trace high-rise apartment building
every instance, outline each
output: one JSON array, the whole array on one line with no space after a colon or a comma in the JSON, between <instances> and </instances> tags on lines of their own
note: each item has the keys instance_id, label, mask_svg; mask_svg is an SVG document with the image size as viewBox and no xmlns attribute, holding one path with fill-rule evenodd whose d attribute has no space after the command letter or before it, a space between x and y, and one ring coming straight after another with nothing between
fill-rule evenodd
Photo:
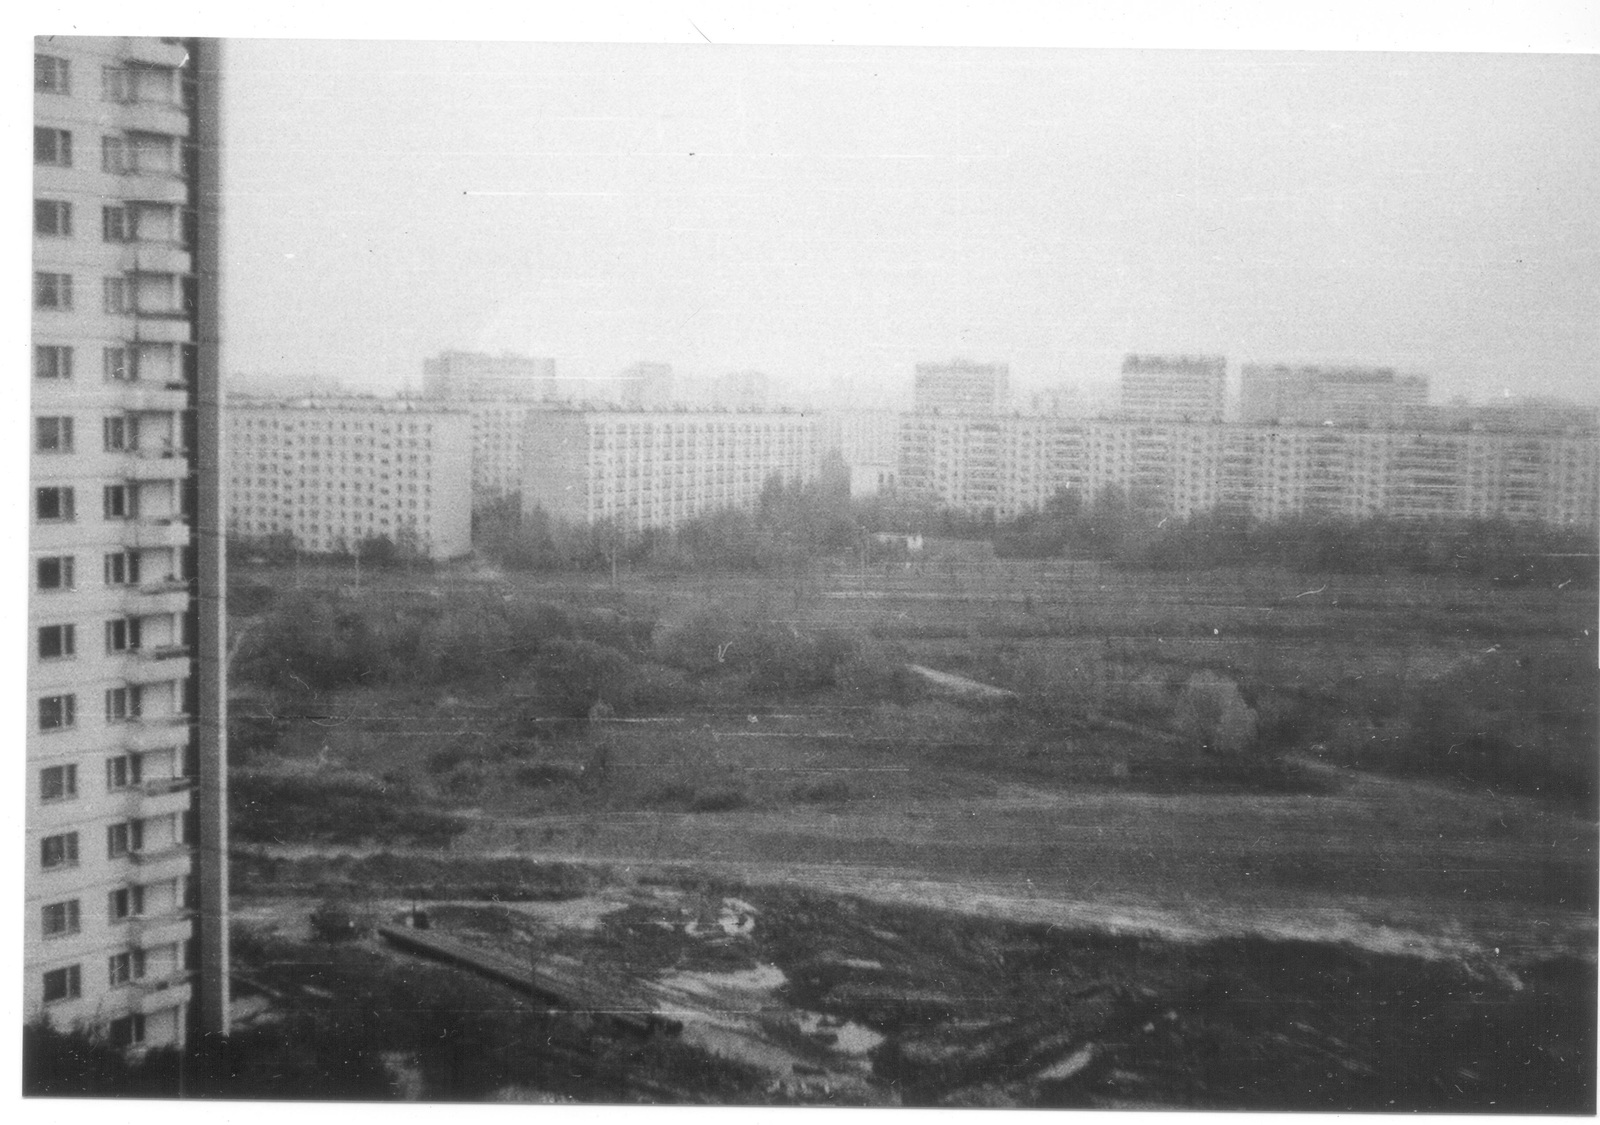
<instances>
[{"instance_id":1,"label":"high-rise apartment building","mask_svg":"<svg viewBox=\"0 0 1600 1125\"><path fill-rule=\"evenodd\" d=\"M31 428L23 1017L81 1029L125 1048L182 1043L191 1028L225 1033L228 1011L222 542L218 482L218 44L202 39L49 37L35 41Z\"/></svg>"},{"instance_id":2,"label":"high-rise apartment building","mask_svg":"<svg viewBox=\"0 0 1600 1125\"><path fill-rule=\"evenodd\" d=\"M529 415L522 503L525 514L539 508L550 516L585 525L611 520L628 530L676 527L689 518L724 507L753 508L769 478L776 476L789 485L815 478L820 463L815 416L796 413L557 410Z\"/></svg>"},{"instance_id":3,"label":"high-rise apartment building","mask_svg":"<svg viewBox=\"0 0 1600 1125\"><path fill-rule=\"evenodd\" d=\"M1241 369L1240 420L1247 423L1264 423L1383 427L1400 424L1411 409L1427 405L1428 379L1415 375L1399 375L1392 368L1265 365L1247 364Z\"/></svg>"},{"instance_id":4,"label":"high-rise apartment building","mask_svg":"<svg viewBox=\"0 0 1600 1125\"><path fill-rule=\"evenodd\" d=\"M1121 372L1121 417L1128 420L1160 422L1219 422L1223 421L1226 398L1226 359L1218 356L1158 355L1130 355L1125 358Z\"/></svg>"},{"instance_id":5,"label":"high-rise apartment building","mask_svg":"<svg viewBox=\"0 0 1600 1125\"><path fill-rule=\"evenodd\" d=\"M271 399L231 396L227 404L228 458L225 468L229 532L250 538L289 533L301 551L342 555L356 551L362 542L385 539L403 551L434 559L458 558L471 550L472 419L467 411L431 401L351 396L331 399Z\"/></svg>"},{"instance_id":6,"label":"high-rise apartment building","mask_svg":"<svg viewBox=\"0 0 1600 1125\"><path fill-rule=\"evenodd\" d=\"M913 389L913 410L917 412L965 415L994 414L1005 410L1009 401L1009 366L1005 364L980 364L964 358L957 358L947 363L920 363L915 366Z\"/></svg>"},{"instance_id":7,"label":"high-rise apartment building","mask_svg":"<svg viewBox=\"0 0 1600 1125\"><path fill-rule=\"evenodd\" d=\"M446 351L424 361L424 393L427 397L456 400L483 399L515 399L537 401L558 398L563 390L558 384L554 358L526 356L512 353L497 355L476 352Z\"/></svg>"},{"instance_id":8,"label":"high-rise apartment building","mask_svg":"<svg viewBox=\"0 0 1600 1125\"><path fill-rule=\"evenodd\" d=\"M616 398L625 409L646 411L663 409L671 405L677 400L673 367L666 363L642 361L631 365L618 375L616 382Z\"/></svg>"}]
</instances>

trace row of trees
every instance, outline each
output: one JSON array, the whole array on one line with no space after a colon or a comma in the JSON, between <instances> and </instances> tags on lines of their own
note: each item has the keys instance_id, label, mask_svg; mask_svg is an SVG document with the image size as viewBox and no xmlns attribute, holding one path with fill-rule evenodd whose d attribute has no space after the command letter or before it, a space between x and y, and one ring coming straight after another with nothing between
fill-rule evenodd
<instances>
[{"instance_id":1,"label":"row of trees","mask_svg":"<svg viewBox=\"0 0 1600 1125\"><path fill-rule=\"evenodd\" d=\"M385 534L370 535L346 544L328 554L315 556L304 550L291 532L282 531L256 536L231 534L228 539L228 551L233 558L259 559L274 565L284 565L303 557L357 561L378 567L413 566L429 563L429 558L415 529L407 523L401 526L393 538Z\"/></svg>"},{"instance_id":2,"label":"row of trees","mask_svg":"<svg viewBox=\"0 0 1600 1125\"><path fill-rule=\"evenodd\" d=\"M604 571L621 565L671 571L708 569L771 573L802 566L821 555L850 548L858 541L859 527L852 514L846 473L837 461L815 480L799 484L775 475L766 482L754 509L724 508L693 517L673 531L654 528L632 531L611 520L584 525L553 519L540 508L523 516L517 497L498 498L479 507L474 514L474 542L485 555L510 569L534 571Z\"/></svg>"},{"instance_id":3,"label":"row of trees","mask_svg":"<svg viewBox=\"0 0 1600 1125\"><path fill-rule=\"evenodd\" d=\"M1128 569L1179 570L1249 565L1275 565L1306 572L1375 574L1393 571L1433 572L1448 571L1492 579L1504 585L1597 580L1593 530L1513 523L1503 519L1474 519L1415 522L1376 517L1356 520L1323 516L1298 515L1276 520L1258 520L1246 514L1211 511L1180 520L1161 516L1124 489L1108 488L1086 503L1078 492L1058 492L1044 507L992 528L996 554L1013 557L1075 556L1100 559Z\"/></svg>"}]
</instances>

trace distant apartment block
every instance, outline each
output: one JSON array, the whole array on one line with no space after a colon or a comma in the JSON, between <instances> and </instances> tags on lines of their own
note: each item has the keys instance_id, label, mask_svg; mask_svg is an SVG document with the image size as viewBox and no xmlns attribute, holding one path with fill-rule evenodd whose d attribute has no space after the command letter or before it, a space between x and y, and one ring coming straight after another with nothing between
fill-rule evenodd
<instances>
[{"instance_id":1,"label":"distant apartment block","mask_svg":"<svg viewBox=\"0 0 1600 1125\"><path fill-rule=\"evenodd\" d=\"M1584 526L1600 523L1600 446L1594 435L1437 430L1374 430L1320 426L1283 427L1025 417L956 417L908 415L902 421L898 490L903 496L975 514L990 512L1003 520L1040 505L1059 489L1078 490L1089 499L1108 487L1124 490L1137 508L1153 516L1184 517L1216 509L1270 520L1303 513L1353 519L1382 515L1403 519L1490 518Z\"/></svg>"},{"instance_id":2,"label":"distant apartment block","mask_svg":"<svg viewBox=\"0 0 1600 1125\"><path fill-rule=\"evenodd\" d=\"M1241 368L1240 421L1248 423L1386 427L1404 423L1410 410L1427 405L1428 385L1426 377L1399 375L1391 368L1260 365L1251 364Z\"/></svg>"},{"instance_id":3,"label":"distant apartment block","mask_svg":"<svg viewBox=\"0 0 1600 1125\"><path fill-rule=\"evenodd\" d=\"M1007 409L1010 395L1008 364L978 364L970 360L958 358L946 363L920 363L915 366L913 390L913 411L920 413L937 413L961 415L995 414Z\"/></svg>"},{"instance_id":4,"label":"distant apartment block","mask_svg":"<svg viewBox=\"0 0 1600 1125\"><path fill-rule=\"evenodd\" d=\"M639 411L667 409L676 402L676 392L673 367L668 363L639 362L630 366L617 376L615 398L625 409Z\"/></svg>"},{"instance_id":5,"label":"distant apartment block","mask_svg":"<svg viewBox=\"0 0 1600 1125\"><path fill-rule=\"evenodd\" d=\"M219 247L219 50L213 40L53 36L35 39L32 283L26 705L21 1014L130 1050L183 1044L191 1029L225 1034L228 1022L225 699L217 451Z\"/></svg>"},{"instance_id":6,"label":"distant apartment block","mask_svg":"<svg viewBox=\"0 0 1600 1125\"><path fill-rule=\"evenodd\" d=\"M1088 429L1084 422L1041 416L952 416L912 413L901 417L898 494L975 514L990 512L1000 519L1013 518L1029 507L1039 507L1060 489L1083 489L1089 485Z\"/></svg>"},{"instance_id":7,"label":"distant apartment block","mask_svg":"<svg viewBox=\"0 0 1600 1125\"><path fill-rule=\"evenodd\" d=\"M1219 422L1223 421L1226 399L1226 359L1219 356L1155 355L1128 355L1122 365L1120 417L1127 420L1158 422Z\"/></svg>"},{"instance_id":8,"label":"distant apartment block","mask_svg":"<svg viewBox=\"0 0 1600 1125\"><path fill-rule=\"evenodd\" d=\"M672 411L556 410L532 414L527 418L526 459L522 496L524 514L539 508L553 517L582 524L615 521L624 529L672 528L693 517L722 507L754 508L768 479L776 476L790 483L811 480L818 472L819 453L815 417L804 414Z\"/></svg>"},{"instance_id":9,"label":"distant apartment block","mask_svg":"<svg viewBox=\"0 0 1600 1125\"><path fill-rule=\"evenodd\" d=\"M448 408L465 412L471 420L471 483L473 502L478 503L514 496L521 489L525 447L526 419L531 413L558 408L561 404L554 402L537 402L518 399L485 399L448 400L424 400L423 405Z\"/></svg>"},{"instance_id":10,"label":"distant apartment block","mask_svg":"<svg viewBox=\"0 0 1600 1125\"><path fill-rule=\"evenodd\" d=\"M465 410L424 401L357 398L280 400L232 396L225 407L229 457L224 471L231 534L255 537L287 532L306 553L349 553L363 540L382 536L437 560L457 557L470 552L472 418Z\"/></svg>"},{"instance_id":11,"label":"distant apartment block","mask_svg":"<svg viewBox=\"0 0 1600 1125\"><path fill-rule=\"evenodd\" d=\"M506 353L498 355L459 351L446 351L423 361L423 394L429 398L454 400L491 399L512 399L534 401L571 397L575 388L558 384L554 359Z\"/></svg>"}]
</instances>

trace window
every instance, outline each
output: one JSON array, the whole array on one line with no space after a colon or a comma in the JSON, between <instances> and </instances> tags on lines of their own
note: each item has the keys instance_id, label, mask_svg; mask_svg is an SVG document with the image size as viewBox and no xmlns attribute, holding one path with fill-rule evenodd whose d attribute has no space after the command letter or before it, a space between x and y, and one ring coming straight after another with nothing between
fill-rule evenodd
<instances>
[{"instance_id":1,"label":"window","mask_svg":"<svg viewBox=\"0 0 1600 1125\"><path fill-rule=\"evenodd\" d=\"M137 514L136 494L132 485L106 485L103 490L103 516L108 520L133 518Z\"/></svg>"},{"instance_id":2,"label":"window","mask_svg":"<svg viewBox=\"0 0 1600 1125\"><path fill-rule=\"evenodd\" d=\"M34 204L34 234L43 236L68 237L72 235L72 212L70 203L62 201L35 199Z\"/></svg>"},{"instance_id":3,"label":"window","mask_svg":"<svg viewBox=\"0 0 1600 1125\"><path fill-rule=\"evenodd\" d=\"M110 452L128 451L134 448L131 432L132 427L128 418L124 416L114 416L103 419L103 442L105 451Z\"/></svg>"},{"instance_id":4,"label":"window","mask_svg":"<svg viewBox=\"0 0 1600 1125\"><path fill-rule=\"evenodd\" d=\"M72 166L72 134L66 130L44 127L34 127L34 158L37 165L68 167Z\"/></svg>"},{"instance_id":5,"label":"window","mask_svg":"<svg viewBox=\"0 0 1600 1125\"><path fill-rule=\"evenodd\" d=\"M141 714L141 693L137 686L108 689L105 694L105 714L107 723L123 722L138 719Z\"/></svg>"},{"instance_id":6,"label":"window","mask_svg":"<svg viewBox=\"0 0 1600 1125\"><path fill-rule=\"evenodd\" d=\"M140 756L135 754L127 754L107 759L106 765L108 790L117 790L139 785L142 780L142 761Z\"/></svg>"},{"instance_id":7,"label":"window","mask_svg":"<svg viewBox=\"0 0 1600 1125\"><path fill-rule=\"evenodd\" d=\"M63 95L70 94L70 70L68 60L43 54L35 54L35 93L47 93Z\"/></svg>"},{"instance_id":8,"label":"window","mask_svg":"<svg viewBox=\"0 0 1600 1125\"><path fill-rule=\"evenodd\" d=\"M73 374L73 350L70 346L50 345L36 345L34 351L34 375L36 379L70 380Z\"/></svg>"},{"instance_id":9,"label":"window","mask_svg":"<svg viewBox=\"0 0 1600 1125\"><path fill-rule=\"evenodd\" d=\"M36 451L47 452L70 453L73 448L73 419L69 416L49 416L36 418Z\"/></svg>"},{"instance_id":10,"label":"window","mask_svg":"<svg viewBox=\"0 0 1600 1125\"><path fill-rule=\"evenodd\" d=\"M44 731L70 729L75 725L75 694L42 697L39 704L39 730Z\"/></svg>"},{"instance_id":11,"label":"window","mask_svg":"<svg viewBox=\"0 0 1600 1125\"><path fill-rule=\"evenodd\" d=\"M73 556L56 556L37 559L36 587L40 590L64 590L73 588Z\"/></svg>"},{"instance_id":12,"label":"window","mask_svg":"<svg viewBox=\"0 0 1600 1125\"><path fill-rule=\"evenodd\" d=\"M140 577L139 555L131 550L106 555L104 559L105 584L109 586L138 585Z\"/></svg>"},{"instance_id":13,"label":"window","mask_svg":"<svg viewBox=\"0 0 1600 1125\"><path fill-rule=\"evenodd\" d=\"M71 275L48 272L35 272L34 277L34 308L42 310L71 310L73 306L73 288Z\"/></svg>"},{"instance_id":14,"label":"window","mask_svg":"<svg viewBox=\"0 0 1600 1125\"><path fill-rule=\"evenodd\" d=\"M50 869L76 865L78 861L78 832L70 832L63 834L45 837L41 841L41 864L43 868Z\"/></svg>"},{"instance_id":15,"label":"window","mask_svg":"<svg viewBox=\"0 0 1600 1125\"><path fill-rule=\"evenodd\" d=\"M131 143L125 138L117 136L107 136L102 138L102 168L104 172L115 174L130 174L136 170L135 152Z\"/></svg>"},{"instance_id":16,"label":"window","mask_svg":"<svg viewBox=\"0 0 1600 1125\"><path fill-rule=\"evenodd\" d=\"M118 381L129 382L138 380L134 349L125 347L107 347L103 351L104 378L108 381Z\"/></svg>"},{"instance_id":17,"label":"window","mask_svg":"<svg viewBox=\"0 0 1600 1125\"><path fill-rule=\"evenodd\" d=\"M145 910L144 886L136 885L109 892L108 911L110 919L115 922L143 915Z\"/></svg>"},{"instance_id":18,"label":"window","mask_svg":"<svg viewBox=\"0 0 1600 1125\"><path fill-rule=\"evenodd\" d=\"M74 519L74 490L70 487L41 487L36 490L36 516L40 521L53 520L67 521Z\"/></svg>"},{"instance_id":19,"label":"window","mask_svg":"<svg viewBox=\"0 0 1600 1125\"><path fill-rule=\"evenodd\" d=\"M43 975L43 999L47 1003L78 998L81 994L81 970L79 965L73 965L65 968L48 971Z\"/></svg>"},{"instance_id":20,"label":"window","mask_svg":"<svg viewBox=\"0 0 1600 1125\"><path fill-rule=\"evenodd\" d=\"M132 70L118 67L103 67L102 72L103 99L112 102L130 104L137 101L137 91Z\"/></svg>"},{"instance_id":21,"label":"window","mask_svg":"<svg viewBox=\"0 0 1600 1125\"><path fill-rule=\"evenodd\" d=\"M106 622L106 650L108 654L138 650L140 646L140 618L134 617L114 620Z\"/></svg>"},{"instance_id":22,"label":"window","mask_svg":"<svg viewBox=\"0 0 1600 1125\"><path fill-rule=\"evenodd\" d=\"M109 858L119 858L142 850L143 844L142 820L132 820L107 826L107 852Z\"/></svg>"},{"instance_id":23,"label":"window","mask_svg":"<svg viewBox=\"0 0 1600 1125\"><path fill-rule=\"evenodd\" d=\"M47 938L79 933L81 924L81 913L79 900L71 900L63 902L48 904L42 908L42 933Z\"/></svg>"},{"instance_id":24,"label":"window","mask_svg":"<svg viewBox=\"0 0 1600 1125\"><path fill-rule=\"evenodd\" d=\"M145 951L137 949L111 955L108 960L109 978L109 985L113 987L126 984L144 977L146 972L146 960Z\"/></svg>"},{"instance_id":25,"label":"window","mask_svg":"<svg viewBox=\"0 0 1600 1125\"><path fill-rule=\"evenodd\" d=\"M135 214L132 209L124 206L109 206L103 206L103 240L107 242L128 242L137 240Z\"/></svg>"},{"instance_id":26,"label":"window","mask_svg":"<svg viewBox=\"0 0 1600 1125\"><path fill-rule=\"evenodd\" d=\"M76 765L63 765L43 768L40 772L40 799L47 801L69 800L77 796L77 784Z\"/></svg>"},{"instance_id":27,"label":"window","mask_svg":"<svg viewBox=\"0 0 1600 1125\"><path fill-rule=\"evenodd\" d=\"M75 626L69 624L40 627L38 631L38 652L40 659L57 659L75 655Z\"/></svg>"},{"instance_id":28,"label":"window","mask_svg":"<svg viewBox=\"0 0 1600 1125\"><path fill-rule=\"evenodd\" d=\"M109 277L103 279L103 309L107 315L121 315L134 312L133 288L128 279L124 277Z\"/></svg>"},{"instance_id":29,"label":"window","mask_svg":"<svg viewBox=\"0 0 1600 1125\"><path fill-rule=\"evenodd\" d=\"M107 1026L107 1035L110 1046L117 1048L128 1048L144 1043L146 1035L146 1019L143 1014L135 1013L112 1020Z\"/></svg>"}]
</instances>

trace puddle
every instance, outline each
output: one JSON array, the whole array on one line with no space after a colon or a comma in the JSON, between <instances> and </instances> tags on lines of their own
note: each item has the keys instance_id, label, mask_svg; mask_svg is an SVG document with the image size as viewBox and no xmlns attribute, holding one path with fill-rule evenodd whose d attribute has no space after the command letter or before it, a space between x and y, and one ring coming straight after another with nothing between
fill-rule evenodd
<instances>
[{"instance_id":1,"label":"puddle","mask_svg":"<svg viewBox=\"0 0 1600 1125\"><path fill-rule=\"evenodd\" d=\"M820 1038L832 1036L831 1049L853 1058L863 1058L875 1047L884 1041L885 1036L861 1024L851 1021L842 1021L819 1013L800 1011L795 1013L796 1022L800 1030L808 1036Z\"/></svg>"},{"instance_id":2,"label":"puddle","mask_svg":"<svg viewBox=\"0 0 1600 1125\"><path fill-rule=\"evenodd\" d=\"M708 972L682 971L671 973L658 979L658 983L661 987L700 999L727 1002L738 1001L741 997L750 1001L757 1001L783 985L787 979L782 970L772 965L761 965L751 969L727 972ZM731 1010L753 1015L767 1005L760 1003L751 1003Z\"/></svg>"},{"instance_id":3,"label":"puddle","mask_svg":"<svg viewBox=\"0 0 1600 1125\"><path fill-rule=\"evenodd\" d=\"M509 908L522 915L533 918L553 928L592 932L599 929L605 916L626 908L630 904L626 899L606 898L582 898L556 902L523 902L506 904Z\"/></svg>"},{"instance_id":4,"label":"puddle","mask_svg":"<svg viewBox=\"0 0 1600 1125\"><path fill-rule=\"evenodd\" d=\"M754 932L758 910L742 900L731 898L723 898L717 918L707 924L701 919L691 920L685 927L685 934L694 935L705 930L712 931L719 930L727 936L749 936Z\"/></svg>"}]
</instances>

